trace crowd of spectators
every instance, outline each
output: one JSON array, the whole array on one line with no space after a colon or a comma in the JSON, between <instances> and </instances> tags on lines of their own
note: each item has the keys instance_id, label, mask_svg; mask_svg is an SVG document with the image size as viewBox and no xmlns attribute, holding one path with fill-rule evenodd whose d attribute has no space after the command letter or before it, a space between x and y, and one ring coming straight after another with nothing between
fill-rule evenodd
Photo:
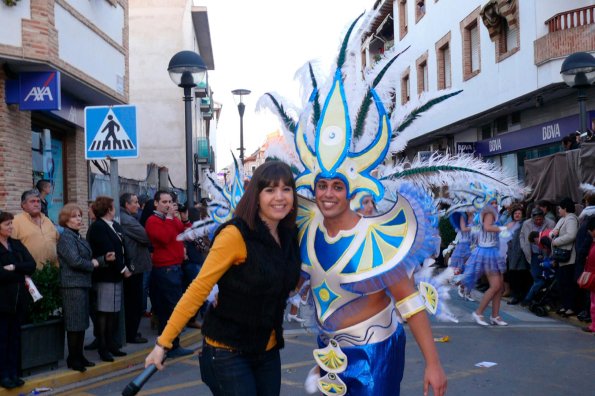
<instances>
[{"instance_id":1,"label":"crowd of spectators","mask_svg":"<svg viewBox=\"0 0 595 396\"><path fill-rule=\"evenodd\" d=\"M550 311L554 311L559 315L565 317L575 316L585 323L592 323L591 293L587 290L579 288L577 281L585 269L594 240L589 230L589 222L595 222L595 192L585 193L583 202L575 203L571 198L564 198L555 204L543 199L533 203L516 202L502 209L496 224L508 229L512 234L501 251L506 261L504 276L503 296L508 298L507 304L512 305L520 304L538 315L543 315ZM585 331L593 332L593 325L584 328Z\"/></svg>"},{"instance_id":2,"label":"crowd of spectators","mask_svg":"<svg viewBox=\"0 0 595 396\"><path fill-rule=\"evenodd\" d=\"M123 351L124 343L140 344L149 342L139 331L141 317L154 314L160 330L164 327L171 312L190 281L200 270L208 243L201 246L185 245L175 237L194 221L205 217L206 209L202 203L189 210L176 202L175 194L159 190L153 199L146 197L141 202L136 194L125 193L120 196L120 216L117 220L113 197L99 196L84 208L77 204L68 203L62 207L54 224L49 218L46 198L52 188L48 180L40 180L34 189L23 192L21 199L22 212L15 215L0 210L0 386L9 389L23 385L20 357L20 329L32 300L27 289L32 275L45 265L58 267L63 316L67 342L67 367L82 372L96 364L85 356L84 350L97 350L99 360L110 362L127 353ZM90 318L93 323L94 342L84 346L85 334L90 325ZM169 356L181 356L192 352L182 348L173 348ZM187 325L199 329L201 324L197 317ZM89 225L83 236L85 217ZM125 341L119 334L124 326ZM149 305L149 283L151 287L151 305Z\"/></svg>"}]
</instances>

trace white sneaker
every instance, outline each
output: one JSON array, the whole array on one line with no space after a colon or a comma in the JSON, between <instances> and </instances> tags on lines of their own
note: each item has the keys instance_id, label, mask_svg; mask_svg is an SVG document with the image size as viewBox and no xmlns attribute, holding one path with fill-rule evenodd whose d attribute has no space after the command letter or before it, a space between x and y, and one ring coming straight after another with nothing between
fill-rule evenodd
<instances>
[{"instance_id":1,"label":"white sneaker","mask_svg":"<svg viewBox=\"0 0 595 396\"><path fill-rule=\"evenodd\" d=\"M472 302L476 302L476 301L471 295L471 293L467 293L464 298L468 301Z\"/></svg>"},{"instance_id":2,"label":"white sneaker","mask_svg":"<svg viewBox=\"0 0 595 396\"><path fill-rule=\"evenodd\" d=\"M480 325L483 326L489 326L489 325L485 320L483 316L484 315L479 315L475 313L477 312L472 312L472 316L475 322Z\"/></svg>"},{"instance_id":3,"label":"white sneaker","mask_svg":"<svg viewBox=\"0 0 595 396\"><path fill-rule=\"evenodd\" d=\"M503 326L508 326L508 323L502 320L503 319L499 316L495 317L490 317L490 321L492 325Z\"/></svg>"},{"instance_id":4,"label":"white sneaker","mask_svg":"<svg viewBox=\"0 0 595 396\"><path fill-rule=\"evenodd\" d=\"M295 321L299 323L301 323L305 322L305 319L300 318L297 314L293 315L289 313L287 315L287 320L288 322Z\"/></svg>"}]
</instances>

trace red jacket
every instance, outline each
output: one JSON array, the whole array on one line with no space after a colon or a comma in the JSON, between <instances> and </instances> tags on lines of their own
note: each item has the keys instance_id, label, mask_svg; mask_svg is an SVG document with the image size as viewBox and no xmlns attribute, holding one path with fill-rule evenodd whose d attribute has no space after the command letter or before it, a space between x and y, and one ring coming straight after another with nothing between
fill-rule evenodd
<instances>
[{"instance_id":1,"label":"red jacket","mask_svg":"<svg viewBox=\"0 0 595 396\"><path fill-rule=\"evenodd\" d=\"M153 247L152 260L154 267L164 267L182 263L184 259L184 247L183 242L176 240L177 235L183 232L185 228L181 221L177 218L162 218L156 215L152 215L147 220L145 227L147 233Z\"/></svg>"}]
</instances>

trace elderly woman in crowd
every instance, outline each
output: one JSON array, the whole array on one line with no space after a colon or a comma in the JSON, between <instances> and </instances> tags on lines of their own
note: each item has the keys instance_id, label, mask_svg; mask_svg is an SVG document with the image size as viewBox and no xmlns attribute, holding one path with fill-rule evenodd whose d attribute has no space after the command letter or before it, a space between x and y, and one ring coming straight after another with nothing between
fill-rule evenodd
<instances>
[{"instance_id":1,"label":"elderly woman in crowd","mask_svg":"<svg viewBox=\"0 0 595 396\"><path fill-rule=\"evenodd\" d=\"M552 249L557 248L571 251L568 261L557 260L558 266L557 274L561 295L562 305L558 313L564 316L568 316L575 315L573 308L577 287L574 276L575 269L576 253L574 244L578 230L579 224L578 218L575 214L575 204L571 198L565 198L560 202L558 211L560 219L550 234L552 241Z\"/></svg>"},{"instance_id":2,"label":"elderly woman in crowd","mask_svg":"<svg viewBox=\"0 0 595 396\"><path fill-rule=\"evenodd\" d=\"M35 261L30 253L20 241L10 237L13 231L12 223L14 216L10 213L0 211L0 386L9 389L21 386L25 383L18 375L20 364L20 328L30 297L25 284L25 276L33 274L36 268Z\"/></svg>"},{"instance_id":3,"label":"elderly woman in crowd","mask_svg":"<svg viewBox=\"0 0 595 396\"><path fill-rule=\"evenodd\" d=\"M123 231L120 225L114 221L115 211L112 198L105 196L99 196L91 206L96 218L89 228L87 236L95 258L103 258L106 265L97 268L93 273L93 287L97 296L96 319L98 347L99 356L103 361L112 362L115 356L123 356L127 355L120 350L114 339L118 326L118 315L122 302L123 276L127 277L132 274L126 266L123 239Z\"/></svg>"},{"instance_id":4,"label":"elderly woman in crowd","mask_svg":"<svg viewBox=\"0 0 595 396\"><path fill-rule=\"evenodd\" d=\"M68 353L67 364L68 368L82 372L86 371L86 367L91 367L95 364L87 360L83 354L85 331L89 325L89 314L90 310L89 293L92 283L92 271L99 266L99 261L93 258L90 244L78 234L82 226L83 211L78 205L70 203L64 206L60 212L58 222L64 229L57 246L58 256L60 264L60 275L65 327L67 334Z\"/></svg>"}]
</instances>

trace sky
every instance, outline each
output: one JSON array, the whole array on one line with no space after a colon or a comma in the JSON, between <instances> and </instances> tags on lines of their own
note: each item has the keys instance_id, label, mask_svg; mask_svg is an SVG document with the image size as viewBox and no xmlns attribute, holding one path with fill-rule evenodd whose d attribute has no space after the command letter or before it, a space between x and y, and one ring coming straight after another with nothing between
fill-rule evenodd
<instances>
[{"instance_id":1,"label":"sky","mask_svg":"<svg viewBox=\"0 0 595 396\"><path fill-rule=\"evenodd\" d=\"M251 155L264 142L267 134L281 128L276 117L268 111L255 112L256 101L266 92L276 92L300 106L300 85L293 79L295 72L309 60L319 61L321 70L329 73L334 62L343 36L351 22L374 4L374 0L302 0L298 1L276 0L194 0L194 4L207 7L215 69L209 72L209 81L215 101L222 104L221 116L217 128L216 144L217 166L219 170L232 162L231 149L238 158L240 135L240 116L231 91L239 88L251 90L251 94L243 98L246 108L243 121L245 156Z\"/></svg>"}]
</instances>

